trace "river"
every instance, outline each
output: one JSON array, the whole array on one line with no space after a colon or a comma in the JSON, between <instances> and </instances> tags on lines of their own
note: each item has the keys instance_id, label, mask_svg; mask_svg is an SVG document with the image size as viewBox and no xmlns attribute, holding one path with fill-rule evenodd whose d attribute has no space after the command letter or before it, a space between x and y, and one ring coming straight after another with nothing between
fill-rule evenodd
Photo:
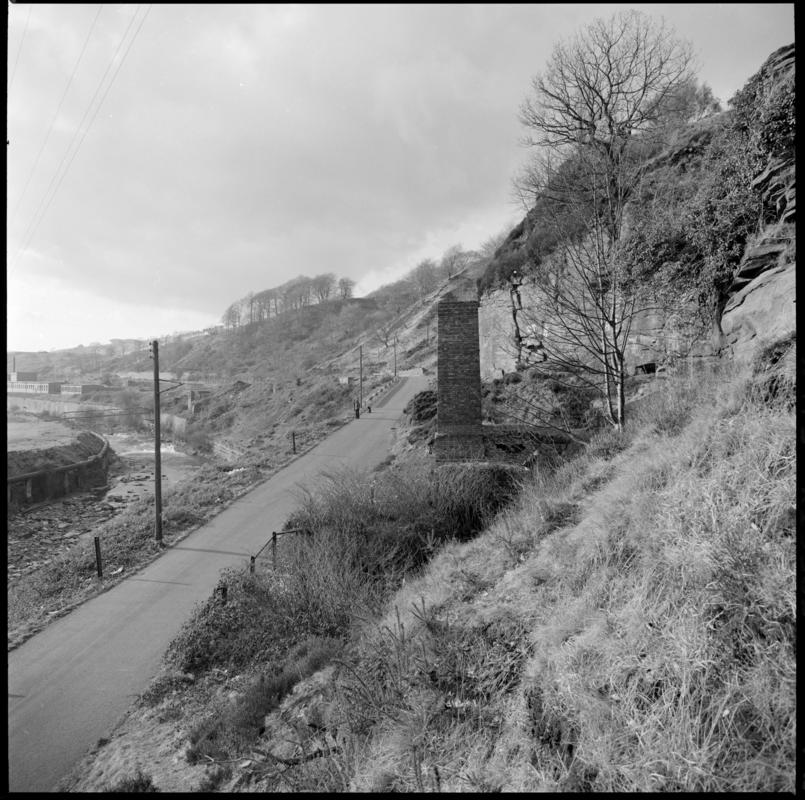
<instances>
[{"instance_id":1,"label":"river","mask_svg":"<svg viewBox=\"0 0 805 800\"><path fill-rule=\"evenodd\" d=\"M118 457L119 462L110 467L108 483L110 487L102 499L114 502L129 501L154 493L154 439L147 434L124 432L106 435L110 446ZM160 449L162 481L163 491L168 490L183 480L191 476L205 463L204 459L177 450L173 444L163 442Z\"/></svg>"}]
</instances>

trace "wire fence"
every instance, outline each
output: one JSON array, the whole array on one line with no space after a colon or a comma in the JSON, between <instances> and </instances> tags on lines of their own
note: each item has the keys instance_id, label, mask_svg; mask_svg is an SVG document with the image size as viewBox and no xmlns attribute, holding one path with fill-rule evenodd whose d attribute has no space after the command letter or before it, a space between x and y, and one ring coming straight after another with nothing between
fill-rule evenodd
<instances>
[{"instance_id":1,"label":"wire fence","mask_svg":"<svg viewBox=\"0 0 805 800\"><path fill-rule=\"evenodd\" d=\"M259 568L262 571L270 569L275 572L282 568L283 553L281 548L278 549L278 541L279 537L287 534L297 534L304 533L311 536L311 532L303 529L290 529L281 531L273 531L271 537L254 555L250 556L250 562L246 568L250 574L255 574Z\"/></svg>"}]
</instances>

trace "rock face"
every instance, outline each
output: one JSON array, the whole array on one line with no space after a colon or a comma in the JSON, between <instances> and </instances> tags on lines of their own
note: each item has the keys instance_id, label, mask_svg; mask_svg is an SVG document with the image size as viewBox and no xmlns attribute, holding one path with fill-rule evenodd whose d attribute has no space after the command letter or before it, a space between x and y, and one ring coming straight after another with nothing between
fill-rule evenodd
<instances>
[{"instance_id":1,"label":"rock face","mask_svg":"<svg viewBox=\"0 0 805 800\"><path fill-rule=\"evenodd\" d=\"M480 351L480 367L482 379L487 381L515 370L515 347L513 339L513 325L511 313L511 304L508 292L496 291L483 298L479 308L478 316Z\"/></svg>"},{"instance_id":2,"label":"rock face","mask_svg":"<svg viewBox=\"0 0 805 800\"><path fill-rule=\"evenodd\" d=\"M706 331L696 321L694 302L674 316L648 309L637 314L633 322L626 358L628 372L652 371L677 359L706 359L723 355L742 360L751 359L757 347L796 332L795 277L796 166L791 133L793 122L786 117L791 108L795 76L795 46L791 44L774 52L747 85L753 97L758 135L769 155L751 183L762 199L763 213L761 231L748 243L728 291L728 299L718 325ZM539 299L525 282L520 288L523 308L532 309L517 318L521 340L518 347L510 293L505 285L514 270L526 272L530 237L538 222L539 210L535 206L512 231L496 254L494 268L478 285L484 291L479 312L482 379L489 380L516 369L518 358L523 365L541 360L542 337L550 334L550 320L526 319L527 313L536 318L539 314ZM694 161L710 140L712 125L702 125L687 132L684 141L655 158L656 165L685 158Z\"/></svg>"},{"instance_id":3,"label":"rock face","mask_svg":"<svg viewBox=\"0 0 805 800\"><path fill-rule=\"evenodd\" d=\"M651 373L680 359L697 360L712 358L718 353L721 342L718 330L703 330L700 323L695 322L695 310L692 304L680 312L671 314L657 310L649 309L639 312L635 317L632 324L632 333L626 348L627 373L632 374L644 372Z\"/></svg>"},{"instance_id":4,"label":"rock face","mask_svg":"<svg viewBox=\"0 0 805 800\"><path fill-rule=\"evenodd\" d=\"M738 360L749 361L760 346L788 337L796 332L795 275L796 166L792 152L775 155L753 181L753 187L761 193L767 224L747 247L735 275L721 321L725 352ZM793 44L775 51L752 80L759 85L766 96L793 90L795 75L795 48Z\"/></svg>"},{"instance_id":5,"label":"rock face","mask_svg":"<svg viewBox=\"0 0 805 800\"><path fill-rule=\"evenodd\" d=\"M721 345L719 331L703 331L693 320L693 314L668 315L648 308L636 315L625 354L628 374L644 371L651 371L676 359L687 358L701 359L715 357ZM480 365L482 379L488 381L516 370L518 357L512 313L512 300L508 291L498 289L483 297L479 310L480 348ZM524 311L518 311L518 324L521 336L520 363L526 366L544 360L542 348L543 337L550 335L550 321L541 319L533 310L540 307L538 292L530 284L523 284L519 290Z\"/></svg>"},{"instance_id":6,"label":"rock face","mask_svg":"<svg viewBox=\"0 0 805 800\"><path fill-rule=\"evenodd\" d=\"M795 278L795 263L775 265L765 270L757 277L748 283L730 299L722 317L721 325L725 340L725 349L736 360L749 361L760 346L785 338L796 331Z\"/></svg>"}]
</instances>

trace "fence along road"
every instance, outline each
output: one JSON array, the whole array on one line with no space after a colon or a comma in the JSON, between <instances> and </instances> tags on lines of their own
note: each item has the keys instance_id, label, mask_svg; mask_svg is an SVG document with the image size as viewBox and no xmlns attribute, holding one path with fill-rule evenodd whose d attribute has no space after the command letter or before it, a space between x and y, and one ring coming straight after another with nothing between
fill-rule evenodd
<instances>
[{"instance_id":1,"label":"fence along road","mask_svg":"<svg viewBox=\"0 0 805 800\"><path fill-rule=\"evenodd\" d=\"M107 736L159 667L165 649L197 603L208 599L223 568L248 565L250 555L257 552L297 506L296 486L311 481L320 472L340 465L373 468L386 458L403 408L413 395L427 388L427 378L407 377L359 419L350 422L237 501L142 570L58 620L8 654L9 738L9 787L11 791L54 791L57 784L101 737Z\"/></svg>"}]
</instances>

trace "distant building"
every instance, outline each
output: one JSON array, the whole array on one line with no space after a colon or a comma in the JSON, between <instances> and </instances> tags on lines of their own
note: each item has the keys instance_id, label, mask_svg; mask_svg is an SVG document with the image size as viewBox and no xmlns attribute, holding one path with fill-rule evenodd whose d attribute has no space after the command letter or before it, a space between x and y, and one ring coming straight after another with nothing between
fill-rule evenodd
<instances>
[{"instance_id":1,"label":"distant building","mask_svg":"<svg viewBox=\"0 0 805 800\"><path fill-rule=\"evenodd\" d=\"M7 393L44 394L60 394L61 390L62 382L42 382L20 381L7 381Z\"/></svg>"},{"instance_id":2,"label":"distant building","mask_svg":"<svg viewBox=\"0 0 805 800\"><path fill-rule=\"evenodd\" d=\"M104 388L102 385L96 384L82 384L78 385L74 384L63 384L61 388L61 394L72 394L86 396Z\"/></svg>"},{"instance_id":3,"label":"distant building","mask_svg":"<svg viewBox=\"0 0 805 800\"><path fill-rule=\"evenodd\" d=\"M37 382L37 372L13 372L7 374L7 382Z\"/></svg>"}]
</instances>

